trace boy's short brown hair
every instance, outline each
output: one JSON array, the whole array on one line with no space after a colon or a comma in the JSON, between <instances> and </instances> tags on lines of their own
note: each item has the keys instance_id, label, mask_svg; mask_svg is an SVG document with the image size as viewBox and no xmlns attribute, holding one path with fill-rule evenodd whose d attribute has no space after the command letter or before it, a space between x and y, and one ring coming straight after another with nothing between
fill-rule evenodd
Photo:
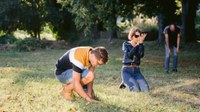
<instances>
[{"instance_id":1,"label":"boy's short brown hair","mask_svg":"<svg viewBox=\"0 0 200 112\"><path fill-rule=\"evenodd\" d=\"M106 64L108 60L108 54L107 50L103 47L97 47L95 48L90 52L95 55L98 60L102 60L103 63Z\"/></svg>"}]
</instances>

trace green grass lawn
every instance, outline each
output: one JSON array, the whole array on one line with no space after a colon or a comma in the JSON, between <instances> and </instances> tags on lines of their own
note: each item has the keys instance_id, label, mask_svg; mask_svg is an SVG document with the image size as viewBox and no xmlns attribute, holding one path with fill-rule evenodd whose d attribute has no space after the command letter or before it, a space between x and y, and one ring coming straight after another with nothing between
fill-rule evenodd
<instances>
[{"instance_id":1,"label":"green grass lawn","mask_svg":"<svg viewBox=\"0 0 200 112\"><path fill-rule=\"evenodd\" d=\"M0 112L133 112L131 111L138 112L199 112L200 110L200 45L196 46L187 46L180 51L179 58L179 64L178 73L164 74L164 51L163 46L154 46L155 42L145 42L145 57L142 59L141 70L148 82L151 89L149 93L130 92L126 89L122 90L118 89L118 85L120 84L121 80L120 72L121 68L122 55L121 48L122 41L116 40L112 43L108 45L108 43L102 40L94 45L104 45L108 48L110 55L109 63L96 69L96 76L94 88L96 95L103 102L95 104L87 102L77 95L74 101L68 101L63 99L59 94L62 88L62 84L56 80L55 75L54 77L55 64L58 58L67 51L68 48L60 50L45 50L30 52L22 52L8 51L0 52Z\"/></svg>"}]
</instances>

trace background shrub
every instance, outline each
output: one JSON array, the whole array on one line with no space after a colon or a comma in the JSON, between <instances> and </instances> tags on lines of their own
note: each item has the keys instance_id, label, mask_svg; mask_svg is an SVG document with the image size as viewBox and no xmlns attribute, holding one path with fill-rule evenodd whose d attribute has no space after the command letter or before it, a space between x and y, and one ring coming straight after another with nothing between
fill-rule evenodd
<instances>
[{"instance_id":1,"label":"background shrub","mask_svg":"<svg viewBox=\"0 0 200 112\"><path fill-rule=\"evenodd\" d=\"M46 46L44 42L35 38L26 38L22 40L18 40L15 44L16 44L15 49L19 51L33 51L37 49L44 49Z\"/></svg>"},{"instance_id":2,"label":"background shrub","mask_svg":"<svg viewBox=\"0 0 200 112\"><path fill-rule=\"evenodd\" d=\"M0 44L11 44L17 41L17 40L14 36L8 35L2 35L4 36L0 36Z\"/></svg>"}]
</instances>

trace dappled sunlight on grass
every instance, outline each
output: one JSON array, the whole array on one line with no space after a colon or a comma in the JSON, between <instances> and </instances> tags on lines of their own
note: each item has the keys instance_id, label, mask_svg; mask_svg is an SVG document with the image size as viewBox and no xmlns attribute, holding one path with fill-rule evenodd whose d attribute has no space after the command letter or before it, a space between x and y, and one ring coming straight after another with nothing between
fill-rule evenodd
<instances>
[{"instance_id":1,"label":"dappled sunlight on grass","mask_svg":"<svg viewBox=\"0 0 200 112\"><path fill-rule=\"evenodd\" d=\"M1 78L4 77L8 77L13 76L14 77L16 75L21 73L22 72L28 71L30 70L26 68L14 67L0 67L0 74Z\"/></svg>"},{"instance_id":2,"label":"dappled sunlight on grass","mask_svg":"<svg viewBox=\"0 0 200 112\"><path fill-rule=\"evenodd\" d=\"M179 64L178 73L174 73L164 74L164 53L162 48L150 49L151 43L147 43L146 46L145 56L142 60L141 67L141 71L148 82L151 90L145 93L137 92L130 92L126 89L118 89L118 86L121 82L122 53L121 50L122 41L115 41L110 45L106 44L105 47L109 49L110 56L108 64L96 68L95 72L96 76L94 88L97 98L101 100L101 103L96 104L86 102L84 99L77 95L73 101L64 100L60 95L60 91L62 90L62 85L55 77L54 71L55 69L55 64L57 60L67 50L47 50L31 52L9 52L11 51L0 52L0 84L1 82L0 91L0 111L34 111L45 112L43 111L54 112L56 111L61 112L130 112L134 111L143 112L153 111L176 112L178 111L183 112L187 111L192 112L198 112L200 108L200 96L199 92L200 88L200 83L199 76L200 78L199 52L193 51L189 49L183 49L179 56ZM106 43L101 40L100 43L95 44L95 46L103 45Z\"/></svg>"},{"instance_id":3,"label":"dappled sunlight on grass","mask_svg":"<svg viewBox=\"0 0 200 112\"><path fill-rule=\"evenodd\" d=\"M199 96L198 91L200 88L198 88L200 87L196 88L198 86L194 86L194 84L199 84L200 82L200 80L198 79L194 80L184 80L184 81L177 84L165 86L166 87L159 88L152 91L151 94L153 97L162 99L167 100L170 102L182 103L180 104L185 105L187 104L195 108L199 108L200 104L200 94ZM190 91L193 88L195 88L195 92L194 90L193 92L195 93L191 94L192 91ZM182 89L183 89L188 91L179 91ZM188 86L191 89L187 89ZM183 107L182 109L184 109Z\"/></svg>"}]
</instances>

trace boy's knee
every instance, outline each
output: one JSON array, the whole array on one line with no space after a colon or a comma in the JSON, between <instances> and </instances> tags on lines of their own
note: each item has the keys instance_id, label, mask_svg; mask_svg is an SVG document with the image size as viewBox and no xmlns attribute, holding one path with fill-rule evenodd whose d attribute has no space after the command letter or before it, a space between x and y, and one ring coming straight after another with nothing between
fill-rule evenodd
<instances>
[{"instance_id":1,"label":"boy's knee","mask_svg":"<svg viewBox=\"0 0 200 112\"><path fill-rule=\"evenodd\" d=\"M94 72L89 71L87 76L86 77L89 81L93 81L95 77L95 76Z\"/></svg>"},{"instance_id":2,"label":"boy's knee","mask_svg":"<svg viewBox=\"0 0 200 112\"><path fill-rule=\"evenodd\" d=\"M83 78L83 83L86 84L87 84L93 81L95 77L94 72L89 71L86 77Z\"/></svg>"}]
</instances>

